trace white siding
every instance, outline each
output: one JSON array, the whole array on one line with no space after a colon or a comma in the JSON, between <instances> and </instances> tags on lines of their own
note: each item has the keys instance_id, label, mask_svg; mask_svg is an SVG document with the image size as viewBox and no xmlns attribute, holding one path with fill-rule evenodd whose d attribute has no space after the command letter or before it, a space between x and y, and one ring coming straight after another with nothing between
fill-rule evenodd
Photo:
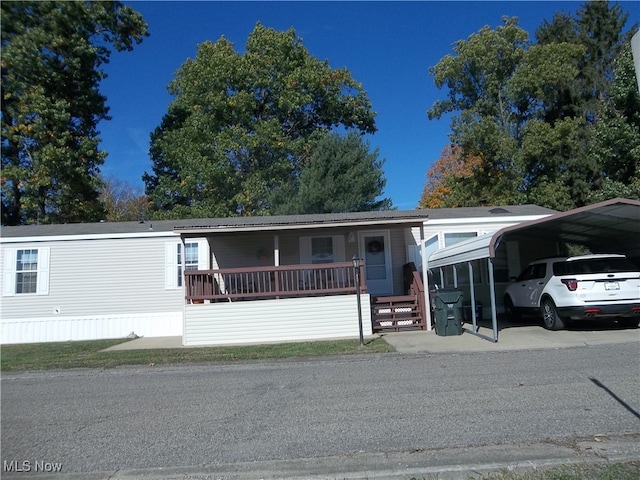
<instances>
[{"instance_id":1,"label":"white siding","mask_svg":"<svg viewBox=\"0 0 640 480\"><path fill-rule=\"evenodd\" d=\"M182 335L183 328L182 324L183 310L171 312L139 314L131 314L123 313L111 315L99 315L83 317L57 316L41 318L2 320L2 327L1 336L3 344L51 342L123 338L133 332L137 335L149 337L178 336Z\"/></svg>"},{"instance_id":2,"label":"white siding","mask_svg":"<svg viewBox=\"0 0 640 480\"><path fill-rule=\"evenodd\" d=\"M165 244L169 241L179 241L178 236L170 234L144 237L71 240L50 240L43 242L21 242L1 245L0 268L4 268L4 260L17 248L49 248L49 276L48 295L27 294L2 297L2 343L15 343L110 337L125 336L133 331L140 336L179 335L182 329L182 315L184 299L183 289L165 289ZM80 333L68 332L69 324ZM49 332L50 336L42 335L41 331ZM157 318L157 327L153 318Z\"/></svg>"},{"instance_id":3,"label":"white siding","mask_svg":"<svg viewBox=\"0 0 640 480\"><path fill-rule=\"evenodd\" d=\"M185 331L183 341L185 345L221 345L313 340L335 338L358 338L359 332L357 309L357 299L355 295L333 296L205 304L185 306ZM369 295L362 295L362 318L364 335L372 335Z\"/></svg>"}]
</instances>

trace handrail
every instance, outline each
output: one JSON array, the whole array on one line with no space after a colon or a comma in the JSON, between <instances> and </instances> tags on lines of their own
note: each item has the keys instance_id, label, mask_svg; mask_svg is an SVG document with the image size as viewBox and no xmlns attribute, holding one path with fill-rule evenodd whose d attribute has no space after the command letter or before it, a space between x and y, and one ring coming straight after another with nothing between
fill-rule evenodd
<instances>
[{"instance_id":1,"label":"handrail","mask_svg":"<svg viewBox=\"0 0 640 480\"><path fill-rule=\"evenodd\" d=\"M245 300L343 294L356 293L355 271L352 262L340 262L336 263L296 265L234 268L206 270L188 270L184 271L185 283L185 296L187 303L200 303L206 301L231 301L237 299ZM367 293L362 264L360 270L361 293Z\"/></svg>"},{"instance_id":2,"label":"handrail","mask_svg":"<svg viewBox=\"0 0 640 480\"><path fill-rule=\"evenodd\" d=\"M412 273L412 281L410 287L410 292L412 295L416 295L421 314L423 318L422 322L426 322L425 317L427 311L426 310L424 290L424 286L421 278L419 273L415 269Z\"/></svg>"}]
</instances>

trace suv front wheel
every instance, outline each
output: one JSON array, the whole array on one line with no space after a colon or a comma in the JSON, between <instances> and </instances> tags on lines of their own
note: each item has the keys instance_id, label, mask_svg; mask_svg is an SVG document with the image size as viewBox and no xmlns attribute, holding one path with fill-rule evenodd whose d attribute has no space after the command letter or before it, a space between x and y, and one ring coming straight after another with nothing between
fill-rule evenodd
<instances>
[{"instance_id":1,"label":"suv front wheel","mask_svg":"<svg viewBox=\"0 0 640 480\"><path fill-rule=\"evenodd\" d=\"M543 319L544 327L549 330L560 330L564 329L565 325L563 320L558 314L554 301L547 297L542 300L541 308Z\"/></svg>"}]
</instances>

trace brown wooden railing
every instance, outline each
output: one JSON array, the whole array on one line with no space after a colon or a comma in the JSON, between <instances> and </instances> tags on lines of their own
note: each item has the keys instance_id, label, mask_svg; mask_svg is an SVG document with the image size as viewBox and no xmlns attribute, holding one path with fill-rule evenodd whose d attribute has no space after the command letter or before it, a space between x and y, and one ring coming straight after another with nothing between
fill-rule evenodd
<instances>
[{"instance_id":1,"label":"brown wooden railing","mask_svg":"<svg viewBox=\"0 0 640 480\"><path fill-rule=\"evenodd\" d=\"M201 303L205 301L220 301L247 300L344 294L356 293L355 271L352 262L341 262L339 263L279 266L206 270L188 270L184 271L186 299L187 303ZM360 268L361 293L367 293L364 279L363 264Z\"/></svg>"},{"instance_id":2,"label":"brown wooden railing","mask_svg":"<svg viewBox=\"0 0 640 480\"><path fill-rule=\"evenodd\" d=\"M372 322L374 331L389 330L393 330L397 331L404 328L413 328L418 327L422 329L426 329L426 316L424 292L424 287L421 278L414 265L411 263L404 266L405 287L407 291L406 295L398 296L380 297L374 298L372 305Z\"/></svg>"}]
</instances>

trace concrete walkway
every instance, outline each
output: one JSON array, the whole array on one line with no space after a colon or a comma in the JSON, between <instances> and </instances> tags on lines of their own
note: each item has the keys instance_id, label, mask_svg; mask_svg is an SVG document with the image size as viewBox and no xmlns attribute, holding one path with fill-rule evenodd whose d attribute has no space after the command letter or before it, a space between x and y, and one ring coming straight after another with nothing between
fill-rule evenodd
<instances>
[{"instance_id":1,"label":"concrete walkway","mask_svg":"<svg viewBox=\"0 0 640 480\"><path fill-rule=\"evenodd\" d=\"M457 353L549 349L594 345L640 342L640 329L611 329L549 331L539 326L515 326L502 329L499 333L498 342L491 341L493 334L491 329L481 327L478 333L483 336L474 335L469 329L464 329L461 336L438 336L434 332L418 331L392 332L380 334L384 339L400 353ZM109 348L105 351L124 350L180 348L203 348L201 347L183 347L181 335L171 337L142 337Z\"/></svg>"}]
</instances>

